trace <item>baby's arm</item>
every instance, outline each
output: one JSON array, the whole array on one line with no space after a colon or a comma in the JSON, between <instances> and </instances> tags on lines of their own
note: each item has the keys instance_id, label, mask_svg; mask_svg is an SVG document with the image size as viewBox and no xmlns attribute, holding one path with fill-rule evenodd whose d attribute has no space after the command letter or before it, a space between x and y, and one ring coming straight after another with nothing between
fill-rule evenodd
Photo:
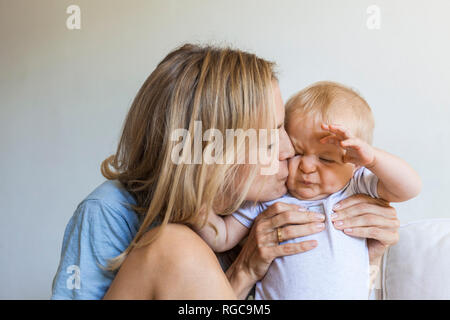
<instances>
[{"instance_id":1,"label":"baby's arm","mask_svg":"<svg viewBox=\"0 0 450 320\"><path fill-rule=\"evenodd\" d=\"M390 202L400 202L408 200L416 196L420 193L422 185L420 177L414 169L404 160L377 148L374 148L374 160L372 164L365 167L367 168L378 177L377 193L380 198Z\"/></svg>"},{"instance_id":2,"label":"baby's arm","mask_svg":"<svg viewBox=\"0 0 450 320\"><path fill-rule=\"evenodd\" d=\"M211 211L208 216L208 220L206 224L203 228L193 228L211 248L216 252L223 252L233 248L235 246L243 239L248 232L248 228L243 225L235 218L231 215L225 216L220 216Z\"/></svg>"},{"instance_id":3,"label":"baby's arm","mask_svg":"<svg viewBox=\"0 0 450 320\"><path fill-rule=\"evenodd\" d=\"M342 161L353 163L357 165L365 167L378 177L377 193L379 197L390 202L400 202L408 200L418 195L421 189L422 184L419 175L410 165L400 158L379 149L373 147L360 139L352 136L346 128L340 125L327 125L323 124L322 128L334 134L320 140L324 143L333 143L347 150Z\"/></svg>"}]
</instances>

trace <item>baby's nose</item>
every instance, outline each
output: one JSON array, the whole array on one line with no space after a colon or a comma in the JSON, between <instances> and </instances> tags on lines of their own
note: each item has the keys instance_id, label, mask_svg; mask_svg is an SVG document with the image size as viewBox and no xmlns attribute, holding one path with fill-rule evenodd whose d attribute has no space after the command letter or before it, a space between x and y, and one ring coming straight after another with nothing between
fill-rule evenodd
<instances>
[{"instance_id":1,"label":"baby's nose","mask_svg":"<svg viewBox=\"0 0 450 320\"><path fill-rule=\"evenodd\" d=\"M316 171L316 165L314 160L313 157L309 156L302 156L299 166L301 170L305 173L311 173Z\"/></svg>"}]
</instances>

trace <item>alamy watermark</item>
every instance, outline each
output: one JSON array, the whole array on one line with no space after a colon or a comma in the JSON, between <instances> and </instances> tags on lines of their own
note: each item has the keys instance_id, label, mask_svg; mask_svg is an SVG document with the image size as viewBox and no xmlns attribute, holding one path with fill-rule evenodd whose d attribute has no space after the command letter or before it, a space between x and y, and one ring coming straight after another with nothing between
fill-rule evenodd
<instances>
[{"instance_id":1,"label":"alamy watermark","mask_svg":"<svg viewBox=\"0 0 450 320\"><path fill-rule=\"evenodd\" d=\"M72 290L81 288L81 280L80 267L76 265L71 265L67 267L66 272L70 275L66 281L66 285L67 289Z\"/></svg>"},{"instance_id":2,"label":"alamy watermark","mask_svg":"<svg viewBox=\"0 0 450 320\"><path fill-rule=\"evenodd\" d=\"M71 5L67 7L66 12L66 13L71 15L66 19L66 25L67 29L72 30L77 30L81 29L81 10L79 6L77 5Z\"/></svg>"},{"instance_id":3,"label":"alamy watermark","mask_svg":"<svg viewBox=\"0 0 450 320\"><path fill-rule=\"evenodd\" d=\"M366 22L366 25L369 30L379 30L381 27L381 10L379 6L375 5L371 5L367 8L366 13L369 15Z\"/></svg>"},{"instance_id":4,"label":"alamy watermark","mask_svg":"<svg viewBox=\"0 0 450 320\"><path fill-rule=\"evenodd\" d=\"M223 133L217 129L208 129L203 133L202 121L194 121L194 133L192 137L189 131L183 128L175 129L171 134L170 141L175 142L179 141L172 150L171 155L172 163L179 164L257 164L261 166L260 171L262 175L272 175L278 173L279 163L278 157L279 151L279 134L278 129L225 129L225 139ZM236 146L247 142L247 147L245 152L237 152ZM204 142L207 142L203 149Z\"/></svg>"}]
</instances>

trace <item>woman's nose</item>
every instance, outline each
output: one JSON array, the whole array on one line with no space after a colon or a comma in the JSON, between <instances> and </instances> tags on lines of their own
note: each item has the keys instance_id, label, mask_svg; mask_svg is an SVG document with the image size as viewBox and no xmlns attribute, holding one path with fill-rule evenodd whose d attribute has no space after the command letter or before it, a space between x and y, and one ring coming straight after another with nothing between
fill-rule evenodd
<instances>
[{"instance_id":1,"label":"woman's nose","mask_svg":"<svg viewBox=\"0 0 450 320\"><path fill-rule=\"evenodd\" d=\"M284 129L280 130L279 142L280 140L279 151L279 160L281 161L286 160L294 156L295 152L292 144L289 137L283 127Z\"/></svg>"},{"instance_id":2,"label":"woman's nose","mask_svg":"<svg viewBox=\"0 0 450 320\"><path fill-rule=\"evenodd\" d=\"M316 171L316 166L315 161L312 156L302 156L300 162L299 166L302 171L307 174L312 173Z\"/></svg>"}]
</instances>

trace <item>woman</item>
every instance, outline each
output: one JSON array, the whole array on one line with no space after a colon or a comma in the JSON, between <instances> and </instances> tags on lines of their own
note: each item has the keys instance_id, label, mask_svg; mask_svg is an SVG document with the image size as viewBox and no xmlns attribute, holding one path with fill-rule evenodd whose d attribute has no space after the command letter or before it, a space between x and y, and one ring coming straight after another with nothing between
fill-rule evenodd
<instances>
[{"instance_id":1,"label":"woman","mask_svg":"<svg viewBox=\"0 0 450 320\"><path fill-rule=\"evenodd\" d=\"M299 212L295 206L281 203L274 204L257 218L239 255L224 273L214 253L190 227L198 227L204 223L208 209L230 215L245 201L265 201L278 198L286 192L287 159L293 155L292 145L284 129L284 109L272 63L245 52L223 48L203 47L187 44L167 55L141 87L128 113L116 155L105 160L102 165L102 173L110 180L100 186L80 204L66 229L59 268L54 280L52 299L224 299L245 298L256 282L263 277L274 258L309 251L319 244L312 241L279 245L278 229L283 240L321 232L313 227L320 219L310 212ZM183 148L178 155L183 161L174 163L173 152L180 143L171 137L175 130L182 128L194 137L196 121L201 121L203 132L212 127L224 133L226 129L279 129L279 170L275 175L265 176L259 173L260 166L235 163L220 164L188 161L192 155L187 150L195 150L195 141L189 139L183 140ZM394 209L375 199L359 195L342 201L338 214L348 227L354 228L354 236L367 237L372 265L378 263L386 247L396 242L398 223ZM223 156L247 154L253 147L241 142L225 146ZM272 146L265 145L268 152Z\"/></svg>"}]
</instances>

